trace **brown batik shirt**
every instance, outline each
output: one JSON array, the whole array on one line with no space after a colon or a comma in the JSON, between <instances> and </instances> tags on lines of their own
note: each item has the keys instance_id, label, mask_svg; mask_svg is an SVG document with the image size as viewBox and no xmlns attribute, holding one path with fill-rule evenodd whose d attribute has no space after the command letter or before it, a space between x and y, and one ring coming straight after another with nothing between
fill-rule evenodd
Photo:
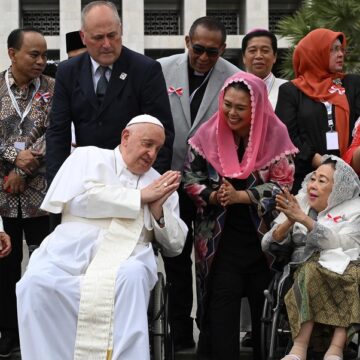
<instances>
[{"instance_id":1,"label":"brown batik shirt","mask_svg":"<svg viewBox=\"0 0 360 360\"><path fill-rule=\"evenodd\" d=\"M17 217L20 209L23 218L30 218L45 215L46 213L39 209L46 193L45 162L44 156L45 154L45 133L48 123L48 116L51 108L52 98L54 90L54 79L46 76L42 75L32 81L25 87L20 88L16 84L11 72L11 66L8 71L9 86L18 104L21 114L25 111L30 101L31 107L23 122L16 110L9 95L8 89L5 78L5 71L0 74L0 215L4 217ZM25 149L33 149L42 153L40 160L41 166L33 176L28 176L20 169L15 166L16 157L20 150L18 144L24 145ZM15 194L9 193L3 190L4 177L14 170L25 178L26 184L24 192L19 194Z\"/></svg>"}]
</instances>

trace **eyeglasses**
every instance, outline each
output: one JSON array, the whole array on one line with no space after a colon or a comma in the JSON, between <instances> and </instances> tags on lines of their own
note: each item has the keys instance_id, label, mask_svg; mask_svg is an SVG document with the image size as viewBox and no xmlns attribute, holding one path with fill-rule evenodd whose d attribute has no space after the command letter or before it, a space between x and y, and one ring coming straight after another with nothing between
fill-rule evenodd
<instances>
[{"instance_id":1,"label":"eyeglasses","mask_svg":"<svg viewBox=\"0 0 360 360\"><path fill-rule=\"evenodd\" d=\"M220 50L217 48L207 48L201 45L197 44L191 44L193 50L196 55L202 55L205 51L208 57L215 57L219 56Z\"/></svg>"},{"instance_id":2,"label":"eyeglasses","mask_svg":"<svg viewBox=\"0 0 360 360\"><path fill-rule=\"evenodd\" d=\"M336 53L340 52L344 54L345 54L346 51L344 47L340 46L333 46L330 50L331 53Z\"/></svg>"}]
</instances>

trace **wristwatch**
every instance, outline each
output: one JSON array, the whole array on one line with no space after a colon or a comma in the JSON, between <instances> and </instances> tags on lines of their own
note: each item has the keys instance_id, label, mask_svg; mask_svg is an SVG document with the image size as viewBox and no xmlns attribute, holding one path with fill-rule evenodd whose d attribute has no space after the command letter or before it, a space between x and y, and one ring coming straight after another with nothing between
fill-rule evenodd
<instances>
[{"instance_id":1,"label":"wristwatch","mask_svg":"<svg viewBox=\"0 0 360 360\"><path fill-rule=\"evenodd\" d=\"M157 220L156 220L159 225L165 225L165 221L164 216L162 216Z\"/></svg>"}]
</instances>

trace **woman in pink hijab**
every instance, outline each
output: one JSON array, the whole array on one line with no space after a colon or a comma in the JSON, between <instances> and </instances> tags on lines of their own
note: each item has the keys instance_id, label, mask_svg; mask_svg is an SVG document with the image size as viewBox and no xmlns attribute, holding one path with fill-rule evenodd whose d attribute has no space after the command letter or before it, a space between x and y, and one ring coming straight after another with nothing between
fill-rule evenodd
<instances>
[{"instance_id":1,"label":"woman in pink hijab","mask_svg":"<svg viewBox=\"0 0 360 360\"><path fill-rule=\"evenodd\" d=\"M260 321L263 304L263 291L268 285L270 274L266 259L261 249L261 237L268 229L275 215L274 200L275 194L281 191L280 187L292 187L294 172L292 156L297 150L290 140L286 127L275 115L269 102L265 82L250 73L240 72L227 79L219 96L219 107L217 113L201 126L189 142L190 146L184 170L184 188L197 206L197 217L195 223L195 246L198 305L197 323L200 329L200 336L198 350L199 355L211 355L211 359L239 359L240 307L242 297L248 297L251 310L254 359L261 359L260 332Z\"/></svg>"}]
</instances>

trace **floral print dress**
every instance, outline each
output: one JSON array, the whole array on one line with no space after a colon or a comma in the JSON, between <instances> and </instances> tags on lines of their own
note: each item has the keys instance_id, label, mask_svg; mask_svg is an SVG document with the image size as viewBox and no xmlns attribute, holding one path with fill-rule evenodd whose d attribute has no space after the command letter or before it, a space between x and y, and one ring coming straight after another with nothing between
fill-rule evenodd
<instances>
[{"instance_id":1,"label":"floral print dress","mask_svg":"<svg viewBox=\"0 0 360 360\"><path fill-rule=\"evenodd\" d=\"M197 208L197 214L194 225L194 239L196 270L196 279L198 306L197 319L200 325L207 303L207 294L208 278L224 227L227 209L219 205L209 205L210 194L220 188L222 182L222 178L211 165L194 148L190 147L184 166L183 185L185 190L194 202ZM251 218L259 238L259 243L262 236L269 230L271 222L277 214L275 207L275 195L280 191L279 186L292 186L295 170L293 160L291 156L279 158L268 167L254 172L246 179L247 191L252 203L249 207Z\"/></svg>"}]
</instances>

